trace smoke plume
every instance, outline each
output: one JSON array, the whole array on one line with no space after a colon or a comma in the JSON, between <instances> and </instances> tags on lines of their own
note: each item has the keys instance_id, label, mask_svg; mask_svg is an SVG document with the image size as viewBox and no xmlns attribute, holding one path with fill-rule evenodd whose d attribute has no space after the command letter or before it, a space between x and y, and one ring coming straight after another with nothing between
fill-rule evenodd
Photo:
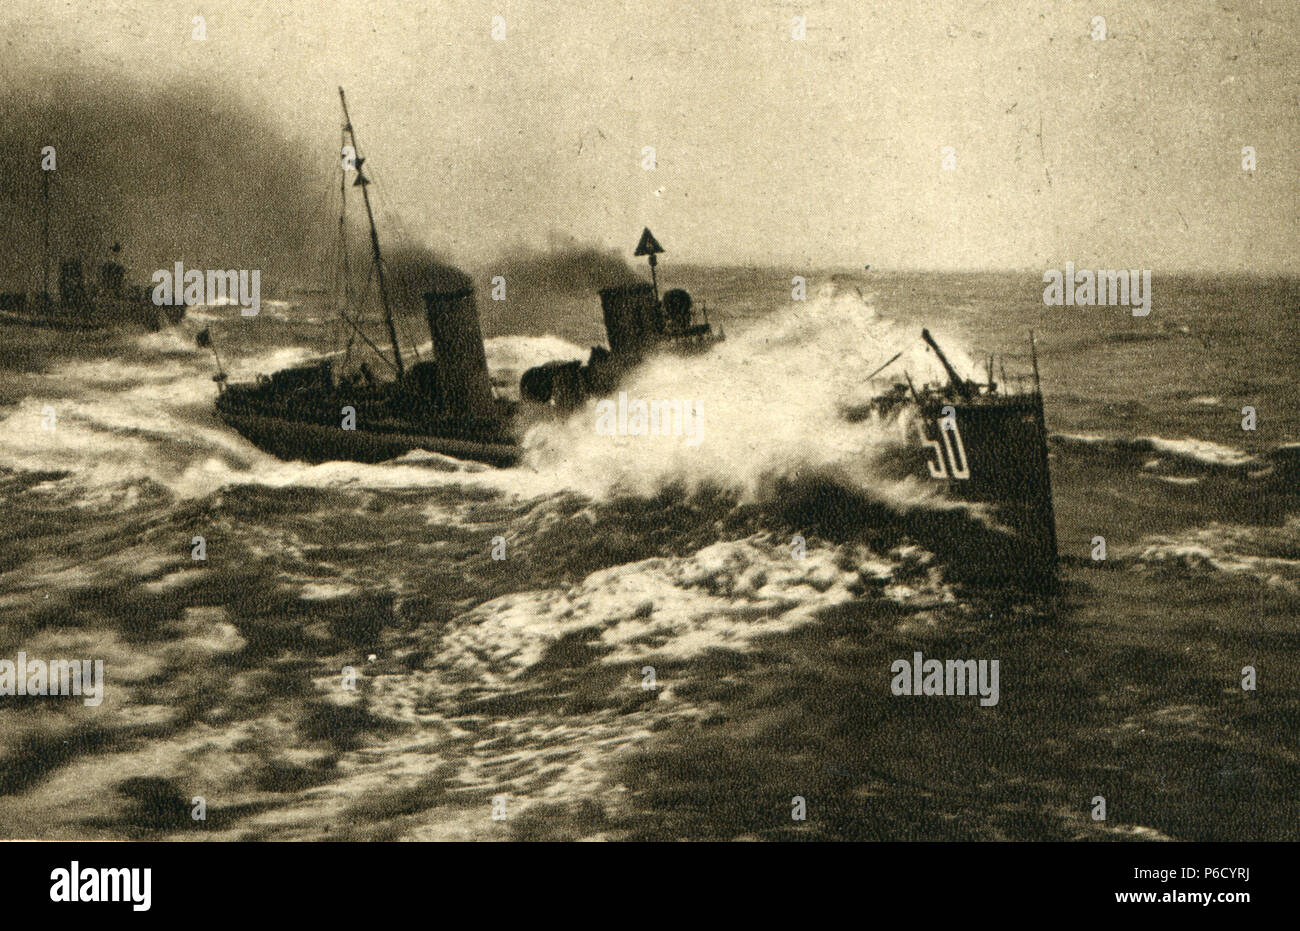
<instances>
[{"instance_id":1,"label":"smoke plume","mask_svg":"<svg viewBox=\"0 0 1300 931\"><path fill-rule=\"evenodd\" d=\"M111 258L127 266L129 280L145 284L153 270L181 261L194 268L261 269L264 281L310 275L328 253L338 228L330 225L338 196L331 188L328 157L315 158L283 137L266 119L213 91L185 85L149 90L118 80L56 72L26 73L0 91L0 207L8 236L0 261L0 288L35 291L39 286L42 249L42 150L54 146L57 169L49 174L51 263L56 271L59 258L79 257L90 264Z\"/></svg>"},{"instance_id":2,"label":"smoke plume","mask_svg":"<svg viewBox=\"0 0 1300 931\"><path fill-rule=\"evenodd\" d=\"M642 280L618 251L602 249L571 237L557 238L545 250L522 246L502 256L484 268L483 273L488 280L499 276L505 279L506 300L480 302L487 335L512 334L542 335L561 334L567 337L601 341L598 289Z\"/></svg>"},{"instance_id":3,"label":"smoke plume","mask_svg":"<svg viewBox=\"0 0 1300 931\"><path fill-rule=\"evenodd\" d=\"M391 280L391 296L396 312L418 313L422 319L424 311L423 294L432 291L452 291L475 286L473 279L465 272L446 261L428 247L404 245L385 250L385 265Z\"/></svg>"},{"instance_id":4,"label":"smoke plume","mask_svg":"<svg viewBox=\"0 0 1300 931\"><path fill-rule=\"evenodd\" d=\"M631 283L640 279L618 251L601 249L570 237L553 242L549 248L542 250L524 247L499 258L491 267L493 275L504 276L514 295L523 298L564 294L590 294L603 287Z\"/></svg>"}]
</instances>

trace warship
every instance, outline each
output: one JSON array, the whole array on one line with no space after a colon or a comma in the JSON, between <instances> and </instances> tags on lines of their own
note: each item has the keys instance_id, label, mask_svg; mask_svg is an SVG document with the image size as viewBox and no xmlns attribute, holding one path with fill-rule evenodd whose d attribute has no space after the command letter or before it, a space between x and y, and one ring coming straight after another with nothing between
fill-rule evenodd
<instances>
[{"instance_id":1,"label":"warship","mask_svg":"<svg viewBox=\"0 0 1300 931\"><path fill-rule=\"evenodd\" d=\"M520 379L518 401L494 395L472 287L424 292L424 311L434 356L408 366L397 338L383 258L359 153L354 166L369 229L370 258L389 341L387 351L368 338L345 301L338 315L392 372L380 379L366 364L348 369L350 355L321 358L246 383L229 385L217 357L218 415L259 448L285 459L381 462L417 449L504 467L518 463L523 423L545 408L568 412L593 396L608 395L630 370L654 353L703 354L726 336L712 327L703 306L697 320L692 296L677 287L659 296L656 256L664 251L646 228L635 253L648 257L652 280L603 288L599 292L608 346L593 347L587 361L550 362L527 370ZM994 521L987 534L960 534L969 550L958 560L985 581L1030 579L1039 590L1056 590L1057 550L1045 424L1035 345L1031 333L1032 387L994 380L992 357L984 383L961 377L927 329L920 336L942 364L948 382L916 387L910 376L879 392L855 415L908 420L917 432L903 457L907 474L942 485L943 497L974 505ZM343 145L360 152L342 88ZM901 351L867 378L870 383L902 355ZM199 334L200 345L212 345L207 329ZM340 187L346 205L346 164Z\"/></svg>"},{"instance_id":2,"label":"warship","mask_svg":"<svg viewBox=\"0 0 1300 931\"><path fill-rule=\"evenodd\" d=\"M393 323L378 237L370 216L372 255L391 348L379 356L392 365L394 378L381 382L365 364L359 371L336 377L337 360L321 359L260 378L256 383L225 386L220 372L217 409L222 419L258 446L282 458L317 462L335 459L378 462L418 449L504 467L518 462L521 421L540 404L569 411L592 394L611 390L623 375L653 352L702 353L723 337L706 320L696 322L688 292L674 288L659 298L653 258L662 249L646 229L636 254L651 256L652 282L621 285L600 290L609 347L593 347L587 366L575 361L549 363L526 371L519 386L523 404L492 393L473 288L425 292L425 318L436 358L406 366ZM210 334L200 334L200 345L210 345Z\"/></svg>"},{"instance_id":3,"label":"warship","mask_svg":"<svg viewBox=\"0 0 1300 931\"><path fill-rule=\"evenodd\" d=\"M353 187L360 187L369 234L370 260L388 339L386 350L367 337L345 296L338 315L392 372L382 379L365 363L351 367L351 339L346 355L321 358L240 384L229 384L218 357L216 410L220 418L251 442L278 457L316 462L340 460L380 463L416 449L505 467L520 459L521 402L493 394L473 288L467 287L424 292L424 309L434 357L408 365L398 338L388 286L388 278L357 139L341 87L344 150L352 152ZM521 398L533 403L571 409L593 392L608 390L627 371L653 352L702 352L722 338L707 321L707 310L702 308L703 322L696 322L691 295L678 287L659 297L655 267L662 248L646 228L634 254L650 259L651 281L601 289L609 348L594 347L586 367L576 363L551 363L526 372L521 382ZM347 164L343 169L339 239L346 241ZM209 329L198 334L199 345L214 349Z\"/></svg>"},{"instance_id":4,"label":"warship","mask_svg":"<svg viewBox=\"0 0 1300 931\"><path fill-rule=\"evenodd\" d=\"M113 258L99 263L97 279L87 280L81 257L66 258L60 262L57 299L50 293L50 218L51 214L50 171L42 170L42 196L43 208L42 233L41 288L34 296L24 292L0 292L0 324L87 332L110 331L119 329L157 331L179 322L185 315L185 306L158 306L153 302L150 285L129 284L126 279L126 268L115 260L122 247L115 242L110 251Z\"/></svg>"},{"instance_id":5,"label":"warship","mask_svg":"<svg viewBox=\"0 0 1300 931\"><path fill-rule=\"evenodd\" d=\"M516 463L520 450L511 424L517 403L493 395L472 287L424 292L425 314L435 357L408 365L399 342L389 292L389 284L360 151L341 87L344 150L356 154L343 166L340 240L346 242L347 173L356 172L351 186L360 188L368 225L371 261L389 344L387 352L368 337L349 305L352 296L346 295L339 316L391 371L390 378L380 378L366 362L351 367L351 338L344 358L322 358L240 384L228 384L218 357L216 410L221 419L254 444L280 458L319 462L333 460L380 462L417 449L503 467ZM198 335L199 345L212 347L210 331Z\"/></svg>"},{"instance_id":6,"label":"warship","mask_svg":"<svg viewBox=\"0 0 1300 931\"><path fill-rule=\"evenodd\" d=\"M925 481L940 483L944 498L981 507L998 526L994 533L965 535L953 548L964 550L949 564L984 583L1026 583L1041 592L1054 593L1058 586L1058 553L1047 438L1035 339L1031 331L1029 341L1032 381L1012 388L1003 367L1000 382L994 379L992 355L988 358L986 380L962 378L927 328L920 337L938 359L948 377L945 384L915 386L909 374L872 399L867 411L848 412L854 420L869 412L886 419L910 418L918 426L917 445L905 460L904 472ZM867 378L880 374L900 357L900 352Z\"/></svg>"},{"instance_id":7,"label":"warship","mask_svg":"<svg viewBox=\"0 0 1300 931\"><path fill-rule=\"evenodd\" d=\"M592 395L609 393L623 376L652 353L698 354L705 352L726 336L720 330L715 331L707 319L707 307L701 307L701 319L695 320L693 300L686 290L673 287L660 297L656 272L657 256L665 251L646 227L633 255L648 257L652 280L608 287L599 290L608 345L593 347L585 365L578 361L552 362L526 370L520 381L520 396L523 401L565 409L576 407Z\"/></svg>"},{"instance_id":8,"label":"warship","mask_svg":"<svg viewBox=\"0 0 1300 931\"><path fill-rule=\"evenodd\" d=\"M381 462L417 449L500 466L511 466L519 459L519 448L511 424L516 404L492 395L472 288L449 292L429 292L424 295L436 359L420 361L410 367L397 363L395 379L379 379L364 362L359 371L335 374L335 360L321 359L261 377L254 383L222 386L215 404L220 418L253 443L280 458L319 462L333 460ZM400 348L393 346L394 360L401 360Z\"/></svg>"},{"instance_id":9,"label":"warship","mask_svg":"<svg viewBox=\"0 0 1300 931\"><path fill-rule=\"evenodd\" d=\"M945 498L982 507L999 526L994 532L964 536L969 548L957 561L984 582L1027 582L1040 590L1056 591L1058 558L1046 431L1035 341L1030 333L1032 385L1021 382L1013 389L1004 372L1000 383L994 379L992 356L984 383L961 377L927 328L920 337L944 368L948 380L945 384L914 386L910 374L874 396L865 411L845 411L851 421L872 413L885 419L908 419L918 425L913 444L902 458L905 474L939 485ZM609 347L593 347L586 365L576 361L546 363L526 371L520 380L520 400L569 410L591 397L612 394L621 378L651 353L702 354L726 336L709 325L705 311L702 323L692 319L692 300L684 290L672 289L659 298L653 258L662 250L647 228L635 254L650 256L652 282L609 287L599 291ZM903 355L901 351L867 377L869 384Z\"/></svg>"}]
</instances>

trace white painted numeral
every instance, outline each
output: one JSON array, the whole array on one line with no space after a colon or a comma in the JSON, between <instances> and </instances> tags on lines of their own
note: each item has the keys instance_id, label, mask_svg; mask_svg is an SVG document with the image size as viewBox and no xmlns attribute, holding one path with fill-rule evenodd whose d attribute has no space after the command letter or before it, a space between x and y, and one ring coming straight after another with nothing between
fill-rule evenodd
<instances>
[{"instance_id":1,"label":"white painted numeral","mask_svg":"<svg viewBox=\"0 0 1300 931\"><path fill-rule=\"evenodd\" d=\"M935 462L927 460L926 464L929 471L930 476L935 479L940 479L947 478L947 471L944 462L943 448L939 442L935 440L929 440L923 436L922 439L923 444L934 449Z\"/></svg>"},{"instance_id":2,"label":"white painted numeral","mask_svg":"<svg viewBox=\"0 0 1300 931\"><path fill-rule=\"evenodd\" d=\"M935 426L943 442L922 437L923 443L934 451L934 462L927 460L927 468L931 477L935 479L943 479L950 476L957 480L968 480L971 474L961 435L956 421L955 410L949 406L944 408L945 414Z\"/></svg>"}]
</instances>

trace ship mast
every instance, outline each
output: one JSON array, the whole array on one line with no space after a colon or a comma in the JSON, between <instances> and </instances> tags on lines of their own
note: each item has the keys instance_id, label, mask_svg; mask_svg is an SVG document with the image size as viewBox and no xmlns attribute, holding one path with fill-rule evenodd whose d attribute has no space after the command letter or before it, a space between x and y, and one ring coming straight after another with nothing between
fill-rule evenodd
<instances>
[{"instance_id":1,"label":"ship mast","mask_svg":"<svg viewBox=\"0 0 1300 931\"><path fill-rule=\"evenodd\" d=\"M49 294L49 266L50 244L50 197L49 170L42 168L43 225L42 282L42 290L38 301L43 309L50 303Z\"/></svg>"},{"instance_id":2,"label":"ship mast","mask_svg":"<svg viewBox=\"0 0 1300 931\"><path fill-rule=\"evenodd\" d=\"M367 186L369 182L362 172L363 159L358 153L354 158L357 177L353 185L361 187L368 223L374 261L385 322L389 335L395 362L397 375L400 381L404 374L404 367L390 305L379 242ZM343 89L340 85L339 91L345 122L345 129L349 137L354 152L360 152L348 111Z\"/></svg>"},{"instance_id":3,"label":"ship mast","mask_svg":"<svg viewBox=\"0 0 1300 931\"><path fill-rule=\"evenodd\" d=\"M340 301L338 311L342 319L347 320L347 312L352 302L347 229L346 230L347 190L347 175L345 170L340 172L340 207L338 231L338 244L341 260L341 270L336 270L334 297ZM344 359L345 365L350 358L356 334L349 333ZM347 144L347 130L342 129L340 139L340 147Z\"/></svg>"}]
</instances>

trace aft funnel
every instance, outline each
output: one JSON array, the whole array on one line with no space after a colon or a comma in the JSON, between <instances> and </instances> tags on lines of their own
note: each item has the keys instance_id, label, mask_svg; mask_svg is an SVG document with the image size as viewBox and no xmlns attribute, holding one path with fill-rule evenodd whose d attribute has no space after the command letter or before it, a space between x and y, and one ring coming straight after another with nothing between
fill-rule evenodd
<instances>
[{"instance_id":1,"label":"aft funnel","mask_svg":"<svg viewBox=\"0 0 1300 931\"><path fill-rule=\"evenodd\" d=\"M638 354L663 328L659 306L652 284L638 283L605 288L600 290L606 332L610 347L615 355Z\"/></svg>"}]
</instances>

